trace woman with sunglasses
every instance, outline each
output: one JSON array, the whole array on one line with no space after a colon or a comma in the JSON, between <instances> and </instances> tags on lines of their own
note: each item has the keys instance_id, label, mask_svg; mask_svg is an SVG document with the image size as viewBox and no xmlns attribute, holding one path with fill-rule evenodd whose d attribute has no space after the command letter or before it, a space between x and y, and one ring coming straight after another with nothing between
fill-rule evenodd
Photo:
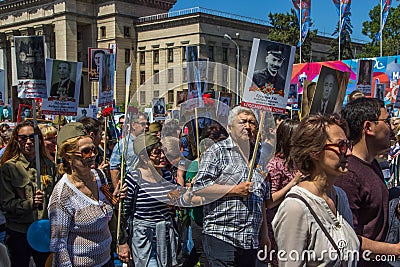
<instances>
[{"instance_id":1,"label":"woman with sunglasses","mask_svg":"<svg viewBox=\"0 0 400 267\"><path fill-rule=\"evenodd\" d=\"M68 124L60 129L57 139L59 148L58 155L63 161L58 166L58 172L63 176L56 185L50 199L49 206L49 213L51 228L50 250L54 252L53 261L53 266L98 266L113 267L110 248L112 239L108 225L113 212L111 204L101 189L103 173L95 170L95 160L98 152L91 136L87 135L82 124L77 122Z\"/></svg>"},{"instance_id":2,"label":"woman with sunglasses","mask_svg":"<svg viewBox=\"0 0 400 267\"><path fill-rule=\"evenodd\" d=\"M44 147L42 134L38 130L39 147L35 149L34 140L34 126L32 121L26 121L17 125L14 129L8 145L0 161L0 196L1 206L6 218L6 244L9 250L12 266L29 266L30 258L32 256L35 262L36 266L44 266L46 260L49 254L36 251L28 244L27 237L27 231L29 227L36 219L47 219L47 203L53 188L55 169L55 165L46 156ZM39 149L41 176L41 184L42 188L38 188L37 183L36 160L36 149Z\"/></svg>"},{"instance_id":3,"label":"woman with sunglasses","mask_svg":"<svg viewBox=\"0 0 400 267\"><path fill-rule=\"evenodd\" d=\"M167 162L165 154L161 148L162 146L158 138L151 134L141 134L134 141L134 151L138 158L138 162L135 170L128 172L125 182L128 184L127 198L124 201L124 215L132 221L130 237L131 241L131 249L126 240L120 240L119 255L122 261L127 262L131 259L130 250L132 251L132 257L134 262L134 266L153 267L167 267L176 265L176 248L177 236L174 229L172 219L175 213L173 208L167 195L176 188L175 182L170 172L165 169Z\"/></svg>"},{"instance_id":4,"label":"woman with sunglasses","mask_svg":"<svg viewBox=\"0 0 400 267\"><path fill-rule=\"evenodd\" d=\"M283 250L285 255L278 253L279 266L356 266L358 260L354 257L359 251L359 241L351 225L352 220L351 213L346 195L342 190L334 186L335 180L341 175L347 172L347 157L351 155L352 147L346 136L347 128L345 124L336 117L332 116L313 115L303 119L293 134L290 152L297 168L305 177L296 186L292 187L279 207L272 223L275 237L279 250Z\"/></svg>"}]
</instances>

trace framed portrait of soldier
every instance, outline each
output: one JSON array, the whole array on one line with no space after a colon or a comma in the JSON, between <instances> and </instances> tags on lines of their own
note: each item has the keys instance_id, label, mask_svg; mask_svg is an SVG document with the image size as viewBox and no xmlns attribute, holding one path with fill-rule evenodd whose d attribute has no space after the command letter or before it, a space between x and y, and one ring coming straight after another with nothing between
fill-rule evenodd
<instances>
[{"instance_id":1,"label":"framed portrait of soldier","mask_svg":"<svg viewBox=\"0 0 400 267\"><path fill-rule=\"evenodd\" d=\"M163 98L156 98L152 100L152 108L154 117L164 117L166 113L166 111L165 98L161 97Z\"/></svg>"}]
</instances>

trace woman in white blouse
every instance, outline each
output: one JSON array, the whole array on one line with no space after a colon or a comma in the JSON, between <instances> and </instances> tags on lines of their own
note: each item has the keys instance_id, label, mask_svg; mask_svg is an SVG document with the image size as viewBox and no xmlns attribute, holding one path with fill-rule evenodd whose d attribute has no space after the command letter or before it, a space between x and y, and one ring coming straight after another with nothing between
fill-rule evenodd
<instances>
[{"instance_id":1,"label":"woman in white blouse","mask_svg":"<svg viewBox=\"0 0 400 267\"><path fill-rule=\"evenodd\" d=\"M352 147L345 135L346 127L337 117L331 116L314 115L303 119L293 135L291 153L297 168L307 177L289 191L277 212L272 223L279 252L274 252L278 254L279 266L356 266L359 249L359 241L351 225L352 218L347 198L343 191L337 187L333 186L336 178L347 172L347 158L351 153Z\"/></svg>"},{"instance_id":2,"label":"woman in white blouse","mask_svg":"<svg viewBox=\"0 0 400 267\"><path fill-rule=\"evenodd\" d=\"M101 171L94 170L96 156L98 152L91 136L87 135L81 123L71 123L64 126L60 131L57 138L59 149L59 155L63 162L58 167L59 173L64 175L56 185L51 196L48 209L51 227L50 251L54 252L53 266L87 266L110 267L114 266L111 257L111 235L108 225L113 211L110 202L100 189L105 180Z\"/></svg>"}]
</instances>

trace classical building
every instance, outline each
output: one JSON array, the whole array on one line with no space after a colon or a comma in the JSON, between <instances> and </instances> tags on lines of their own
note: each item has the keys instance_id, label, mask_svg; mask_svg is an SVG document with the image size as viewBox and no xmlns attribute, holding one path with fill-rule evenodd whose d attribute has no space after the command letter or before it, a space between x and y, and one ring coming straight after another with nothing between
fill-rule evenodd
<instances>
[{"instance_id":1,"label":"classical building","mask_svg":"<svg viewBox=\"0 0 400 267\"><path fill-rule=\"evenodd\" d=\"M197 46L199 50L199 58L208 59L208 90L228 90L236 87L236 42L240 52L240 71L246 74L253 38L266 38L269 27L266 21L259 20L201 8L196 8L168 13L177 0L59 0L55 1L45 0L5 0L0 3L0 68L7 72L6 93L7 98L15 97L17 83L13 37L23 35L45 35L47 57L57 59L83 62L80 106L87 106L97 96L97 84L88 81L87 58L88 47L108 48L110 44L117 44L117 63L115 97L117 105L123 104L125 99L125 69L132 63L130 94L141 106L148 106L153 98L165 96L168 103L175 107L177 92L187 90L185 47L189 45ZM313 40L312 50L312 61L322 61L326 59L330 38L319 36ZM224 38L225 33L231 36L231 40ZM240 83L244 82L242 77Z\"/></svg>"}]
</instances>

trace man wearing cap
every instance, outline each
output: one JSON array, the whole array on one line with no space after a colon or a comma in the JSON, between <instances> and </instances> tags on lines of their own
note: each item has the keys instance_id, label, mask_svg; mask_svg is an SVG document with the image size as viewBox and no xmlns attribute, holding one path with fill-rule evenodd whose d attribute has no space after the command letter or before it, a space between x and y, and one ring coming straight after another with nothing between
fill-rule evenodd
<instances>
[{"instance_id":1,"label":"man wearing cap","mask_svg":"<svg viewBox=\"0 0 400 267\"><path fill-rule=\"evenodd\" d=\"M255 71L253 77L253 82L259 87L257 88L262 88L263 86L273 88L277 91L283 91L285 84L285 80L283 76L279 73L279 69L280 69L285 59L284 54L284 46L277 44L273 44L267 47L267 55L265 60L267 68Z\"/></svg>"},{"instance_id":2,"label":"man wearing cap","mask_svg":"<svg viewBox=\"0 0 400 267\"><path fill-rule=\"evenodd\" d=\"M160 139L161 139L162 124L159 122L154 122L149 125L149 133L153 135L154 135Z\"/></svg>"},{"instance_id":3,"label":"man wearing cap","mask_svg":"<svg viewBox=\"0 0 400 267\"><path fill-rule=\"evenodd\" d=\"M137 159L137 157L133 149L133 142L136 137L148 130L148 119L145 113L139 113L138 115L134 115L132 119L131 129L127 131L130 133L122 139L114 148L110 158L110 170L112 182L114 186L116 186L120 176L121 164L122 154L123 148L123 144L125 144L125 149L126 153L124 155L127 169L132 168ZM129 122L128 118L125 122Z\"/></svg>"}]
</instances>

